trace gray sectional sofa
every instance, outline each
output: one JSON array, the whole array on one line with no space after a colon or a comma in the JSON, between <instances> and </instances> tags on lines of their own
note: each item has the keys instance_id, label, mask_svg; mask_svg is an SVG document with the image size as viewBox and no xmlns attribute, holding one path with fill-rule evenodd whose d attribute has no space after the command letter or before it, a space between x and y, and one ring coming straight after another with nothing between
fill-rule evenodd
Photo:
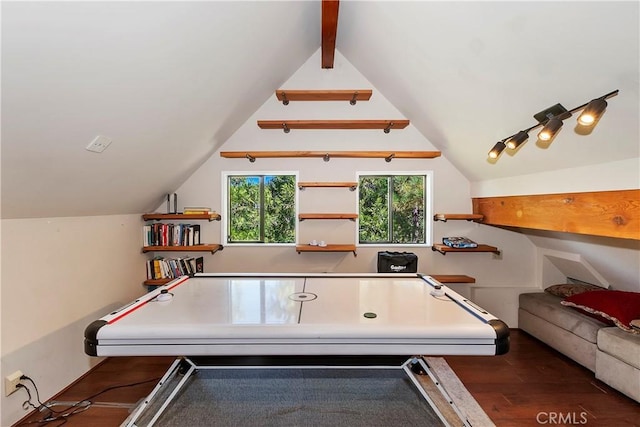
<instances>
[{"instance_id":1,"label":"gray sectional sofa","mask_svg":"<svg viewBox=\"0 0 640 427\"><path fill-rule=\"evenodd\" d=\"M595 373L596 378L628 396L636 401L640 402L640 335L629 333L615 326L610 326L583 314L569 307L561 305L563 298L543 292L521 294L519 298L519 310L518 314L519 328L547 344Z\"/></svg>"}]
</instances>

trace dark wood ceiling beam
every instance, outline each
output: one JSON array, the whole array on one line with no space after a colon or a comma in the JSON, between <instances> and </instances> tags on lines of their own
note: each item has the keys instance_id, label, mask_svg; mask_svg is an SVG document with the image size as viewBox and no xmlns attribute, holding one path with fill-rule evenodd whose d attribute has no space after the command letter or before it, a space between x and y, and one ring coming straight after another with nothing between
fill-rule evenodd
<instances>
[{"instance_id":1,"label":"dark wood ceiling beam","mask_svg":"<svg viewBox=\"0 0 640 427\"><path fill-rule=\"evenodd\" d=\"M334 67L334 60L336 40L338 19L339 0L322 0L322 39L321 43L322 53L322 68L328 68L330 69Z\"/></svg>"}]
</instances>

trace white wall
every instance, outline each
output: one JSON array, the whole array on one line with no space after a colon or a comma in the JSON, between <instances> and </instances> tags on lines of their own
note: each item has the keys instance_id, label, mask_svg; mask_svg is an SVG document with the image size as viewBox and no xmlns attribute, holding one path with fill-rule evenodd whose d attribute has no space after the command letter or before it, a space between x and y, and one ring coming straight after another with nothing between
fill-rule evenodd
<instances>
[{"instance_id":1,"label":"white wall","mask_svg":"<svg viewBox=\"0 0 640 427\"><path fill-rule=\"evenodd\" d=\"M145 257L141 252L142 221L139 215L119 215L115 216L48 218L2 220L1 323L1 377L5 376L19 369L37 383L42 401L49 398L71 383L100 360L84 355L83 342L84 328L92 321L145 292L142 282L145 277ZM9 426L27 413L20 407L27 396L20 390L10 396L1 398L2 407L0 425Z\"/></svg>"},{"instance_id":2,"label":"white wall","mask_svg":"<svg viewBox=\"0 0 640 427\"><path fill-rule=\"evenodd\" d=\"M278 130L260 130L255 120L298 119L382 119L405 118L337 51L333 70L321 69L318 51L287 81L279 87L287 89L373 89L372 100L352 106L347 102L292 102L286 107L273 96L221 147L221 151L315 150L319 151L364 150L435 150L434 146L412 126L386 134L373 130L293 130L288 134ZM257 159L254 164L245 159L225 159L217 152L177 190L180 205L206 205L220 211L222 204L221 171L298 171L300 181L356 181L356 171L409 171L432 170L434 179L434 212L471 213L471 198L469 182L447 159L396 159L388 163L381 159L332 159L328 162L318 159ZM535 247L527 238L516 233L465 221L434 222L434 241L439 242L444 236L465 235L479 242L494 245L504 250L499 258L489 253L440 255L427 247L401 247L394 250L415 252L419 257L419 271L428 274L465 274L477 278L474 287L499 287L506 292L512 292L506 288L533 286ZM325 272L376 272L377 252L390 247L358 247L356 258L351 253L296 253L292 246L270 248L227 245L223 251L205 257L205 272L291 272L302 271ZM357 212L356 193L341 189L307 189L299 193L300 212ZM321 239L335 243L353 243L356 238L355 222L305 221L299 224L301 244L313 239ZM213 243L222 241L221 222L204 224L203 237ZM496 315L511 319L511 326L515 327L514 307L497 307ZM457 291L468 292L468 285L456 286ZM164 205L157 208L164 213Z\"/></svg>"},{"instance_id":3,"label":"white wall","mask_svg":"<svg viewBox=\"0 0 640 427\"><path fill-rule=\"evenodd\" d=\"M472 182L471 187L472 197L485 197L519 195L551 194L558 193L603 191L636 189L640 188L640 158L633 158L613 162L597 164L584 167L562 169L534 174L523 175L500 179Z\"/></svg>"}]
</instances>

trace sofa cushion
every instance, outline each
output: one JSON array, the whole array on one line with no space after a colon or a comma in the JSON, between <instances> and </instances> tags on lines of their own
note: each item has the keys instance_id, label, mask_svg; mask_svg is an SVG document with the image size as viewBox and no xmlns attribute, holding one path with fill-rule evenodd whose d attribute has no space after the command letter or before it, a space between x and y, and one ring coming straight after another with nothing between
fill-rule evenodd
<instances>
[{"instance_id":1,"label":"sofa cushion","mask_svg":"<svg viewBox=\"0 0 640 427\"><path fill-rule=\"evenodd\" d=\"M621 360L637 369L640 369L640 335L629 334L619 328L610 327L608 328L602 328L598 333L598 337L597 345L599 350Z\"/></svg>"},{"instance_id":2,"label":"sofa cushion","mask_svg":"<svg viewBox=\"0 0 640 427\"><path fill-rule=\"evenodd\" d=\"M606 290L600 291L591 291L571 296L562 301L563 305L575 308L584 312L598 316L600 316L605 320L612 321L615 325L624 330L637 335L639 332L630 326L630 322L640 317L640 293L634 292Z\"/></svg>"},{"instance_id":3,"label":"sofa cushion","mask_svg":"<svg viewBox=\"0 0 640 427\"><path fill-rule=\"evenodd\" d=\"M595 285L587 284L575 284L568 283L562 284L552 285L544 289L544 291L553 295L564 298L581 293L597 290L603 290L603 288Z\"/></svg>"},{"instance_id":4,"label":"sofa cushion","mask_svg":"<svg viewBox=\"0 0 640 427\"><path fill-rule=\"evenodd\" d=\"M592 343L596 343L598 329L608 326L602 322L583 315L577 311L561 305L563 299L543 292L536 293L524 293L519 296L519 304L520 308L533 314Z\"/></svg>"},{"instance_id":5,"label":"sofa cushion","mask_svg":"<svg viewBox=\"0 0 640 427\"><path fill-rule=\"evenodd\" d=\"M604 382L608 385L625 394L640 403L640 370L600 350L596 350L596 363L595 374L596 378Z\"/></svg>"}]
</instances>

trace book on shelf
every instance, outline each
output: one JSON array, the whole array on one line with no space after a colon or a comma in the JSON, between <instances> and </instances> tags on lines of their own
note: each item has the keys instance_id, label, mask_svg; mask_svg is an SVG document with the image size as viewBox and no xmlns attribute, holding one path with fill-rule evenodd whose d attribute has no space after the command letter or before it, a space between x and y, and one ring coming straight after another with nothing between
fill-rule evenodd
<instances>
[{"instance_id":1,"label":"book on shelf","mask_svg":"<svg viewBox=\"0 0 640 427\"><path fill-rule=\"evenodd\" d=\"M148 280L168 279L174 279L186 275L192 275L198 272L203 272L204 257L167 258L159 256L149 260L148 260L146 265L147 277Z\"/></svg>"},{"instance_id":2,"label":"book on shelf","mask_svg":"<svg viewBox=\"0 0 640 427\"><path fill-rule=\"evenodd\" d=\"M156 223L143 226L143 246L192 246L201 244L201 228L199 224L176 224Z\"/></svg>"},{"instance_id":3,"label":"book on shelf","mask_svg":"<svg viewBox=\"0 0 640 427\"><path fill-rule=\"evenodd\" d=\"M195 206L191 207L184 207L183 210L183 214L187 215L192 214L208 214L212 213L212 212L211 208L207 207L200 207Z\"/></svg>"}]
</instances>

